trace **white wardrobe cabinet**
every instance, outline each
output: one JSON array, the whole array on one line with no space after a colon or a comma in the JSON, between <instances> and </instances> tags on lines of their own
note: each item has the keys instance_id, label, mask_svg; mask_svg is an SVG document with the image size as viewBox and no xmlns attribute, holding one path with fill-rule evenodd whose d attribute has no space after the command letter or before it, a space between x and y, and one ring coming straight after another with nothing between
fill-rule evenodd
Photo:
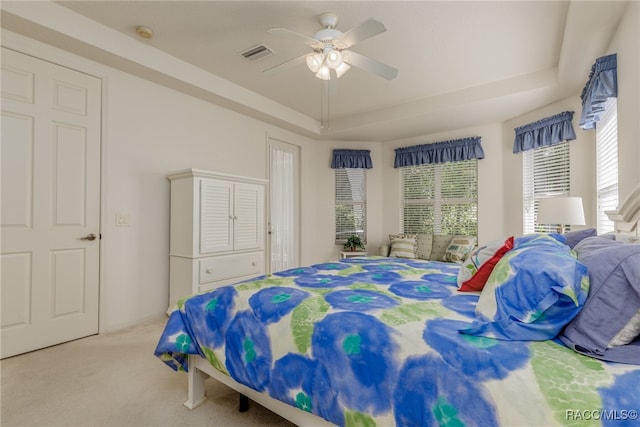
<instances>
[{"instance_id":1,"label":"white wardrobe cabinet","mask_svg":"<svg viewBox=\"0 0 640 427\"><path fill-rule=\"evenodd\" d=\"M267 181L194 169L187 169L168 174L171 186L170 239L170 291L169 311L179 299L192 294L208 291L214 288L264 274L265 270L265 190Z\"/></svg>"}]
</instances>

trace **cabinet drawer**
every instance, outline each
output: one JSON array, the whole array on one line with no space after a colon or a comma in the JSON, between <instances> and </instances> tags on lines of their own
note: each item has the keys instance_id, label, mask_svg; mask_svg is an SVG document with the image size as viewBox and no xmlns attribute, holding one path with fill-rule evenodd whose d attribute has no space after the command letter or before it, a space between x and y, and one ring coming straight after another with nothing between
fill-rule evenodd
<instances>
[{"instance_id":1,"label":"cabinet drawer","mask_svg":"<svg viewBox=\"0 0 640 427\"><path fill-rule=\"evenodd\" d=\"M258 275L264 273L264 252L254 252L250 253L222 256L200 260L199 277L200 283L229 279L236 277L251 275Z\"/></svg>"}]
</instances>

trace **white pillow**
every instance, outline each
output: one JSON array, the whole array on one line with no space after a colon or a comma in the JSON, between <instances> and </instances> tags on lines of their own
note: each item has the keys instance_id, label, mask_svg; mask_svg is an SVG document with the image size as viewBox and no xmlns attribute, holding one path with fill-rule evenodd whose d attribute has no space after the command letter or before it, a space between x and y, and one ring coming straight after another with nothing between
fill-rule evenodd
<instances>
[{"instance_id":1,"label":"white pillow","mask_svg":"<svg viewBox=\"0 0 640 427\"><path fill-rule=\"evenodd\" d=\"M625 345L631 343L634 339L640 335L640 309L629 321L624 327L608 344L608 348Z\"/></svg>"},{"instance_id":2,"label":"white pillow","mask_svg":"<svg viewBox=\"0 0 640 427\"><path fill-rule=\"evenodd\" d=\"M399 234L397 235L390 235L389 237L390 239L391 249L389 257L393 257L413 259L417 258L417 239L415 234Z\"/></svg>"},{"instance_id":3,"label":"white pillow","mask_svg":"<svg viewBox=\"0 0 640 427\"><path fill-rule=\"evenodd\" d=\"M474 276L482 265L494 256L495 253L505 244L505 240L495 240L490 242L486 245L475 248L468 256L458 272L457 282L459 286Z\"/></svg>"}]
</instances>

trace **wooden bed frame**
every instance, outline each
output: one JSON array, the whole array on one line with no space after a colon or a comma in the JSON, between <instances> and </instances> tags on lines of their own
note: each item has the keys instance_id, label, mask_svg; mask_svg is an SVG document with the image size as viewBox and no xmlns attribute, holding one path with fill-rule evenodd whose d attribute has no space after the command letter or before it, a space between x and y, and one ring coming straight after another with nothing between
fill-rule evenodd
<instances>
[{"instance_id":1,"label":"wooden bed frame","mask_svg":"<svg viewBox=\"0 0 640 427\"><path fill-rule=\"evenodd\" d=\"M188 362L189 367L188 378L188 400L184 403L188 408L193 409L206 401L205 390L205 380L210 377L221 382L240 393L240 411L246 411L248 407L248 398L297 425L307 427L324 427L333 426L333 424L313 414L305 412L271 397L264 393L261 393L235 381L231 377L216 370L207 360L196 355L189 355ZM615 224L615 233L630 241L640 243L640 185L638 185L617 210L605 212Z\"/></svg>"}]
</instances>

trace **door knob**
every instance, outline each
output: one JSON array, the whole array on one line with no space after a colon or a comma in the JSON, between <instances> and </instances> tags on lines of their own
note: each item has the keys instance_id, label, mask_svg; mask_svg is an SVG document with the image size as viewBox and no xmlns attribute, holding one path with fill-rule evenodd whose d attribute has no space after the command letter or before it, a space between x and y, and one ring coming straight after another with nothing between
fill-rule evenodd
<instances>
[{"instance_id":1,"label":"door knob","mask_svg":"<svg viewBox=\"0 0 640 427\"><path fill-rule=\"evenodd\" d=\"M84 237L80 238L80 240L86 240L91 241L95 240L97 236L95 234L91 233Z\"/></svg>"}]
</instances>

